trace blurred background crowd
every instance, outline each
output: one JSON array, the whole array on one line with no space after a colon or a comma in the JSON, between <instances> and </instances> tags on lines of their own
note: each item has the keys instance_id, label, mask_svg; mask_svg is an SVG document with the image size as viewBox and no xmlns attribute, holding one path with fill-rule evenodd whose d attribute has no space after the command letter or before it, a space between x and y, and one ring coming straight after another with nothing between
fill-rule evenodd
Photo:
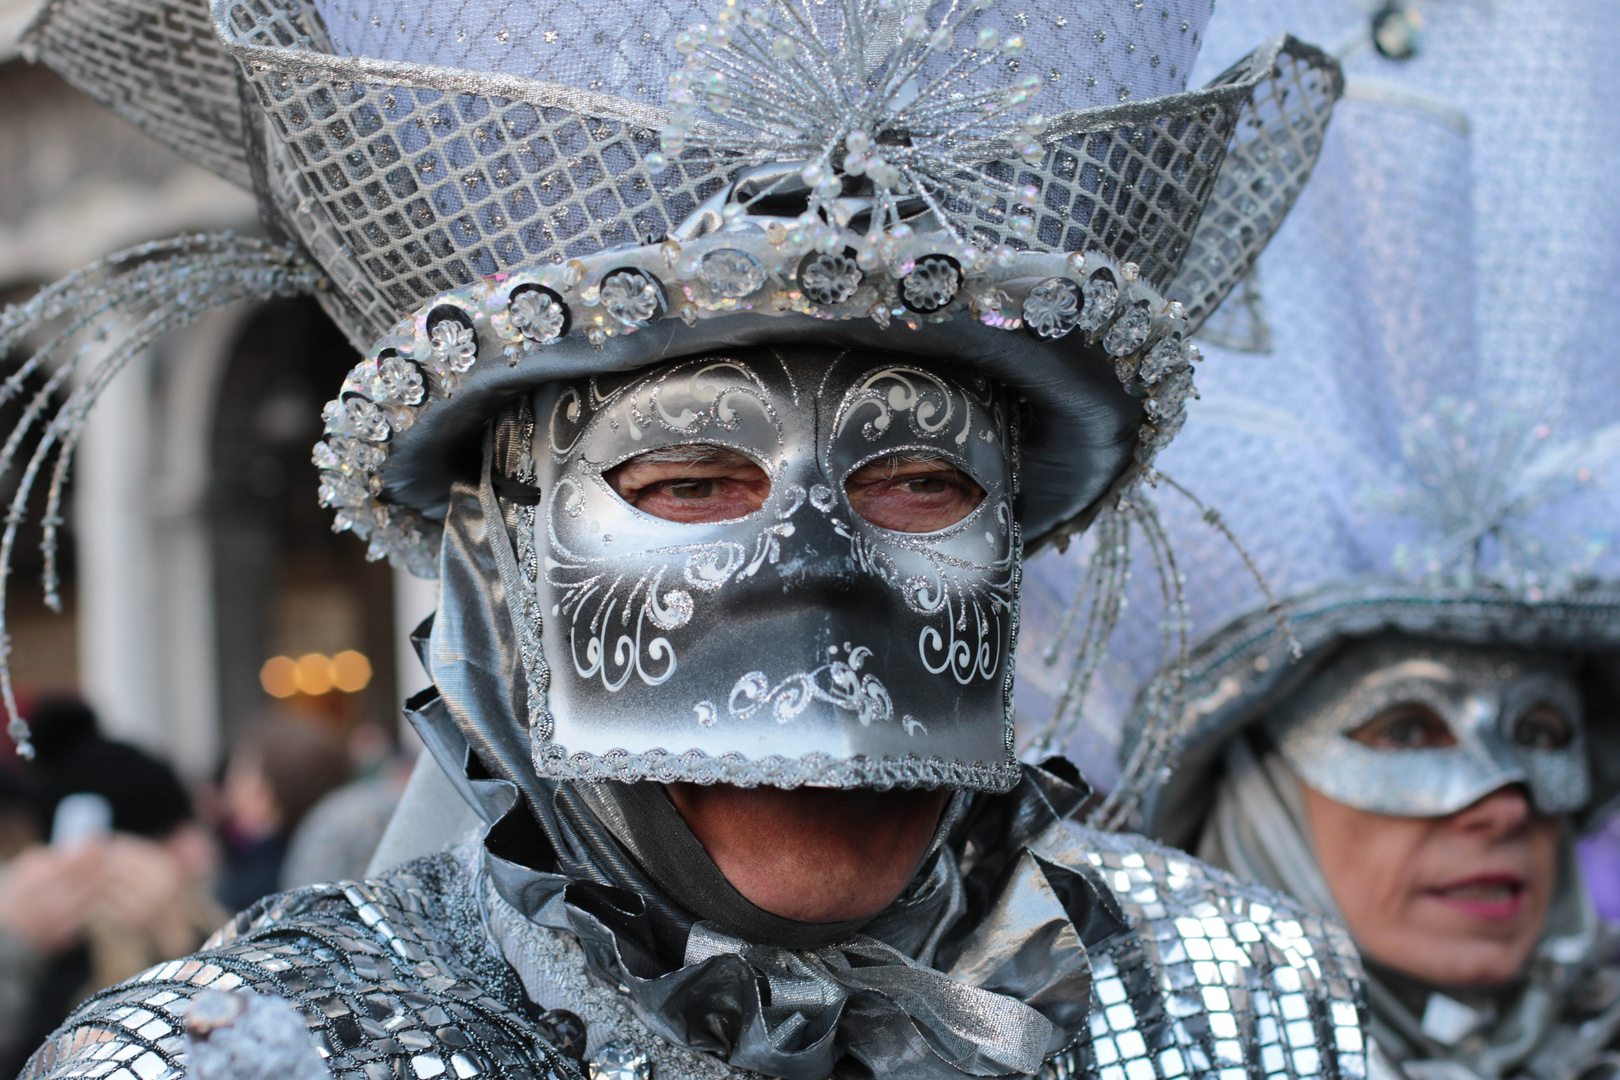
<instances>
[{"instance_id":1,"label":"blurred background crowd","mask_svg":"<svg viewBox=\"0 0 1620 1080\"><path fill-rule=\"evenodd\" d=\"M91 707L74 696L42 699L33 709L37 754L31 763L10 757L0 764L0 1069L19 1070L27 1054L88 994L136 975L154 964L191 953L232 914L281 889L362 876L402 789L409 764L389 733L369 721L341 730L284 708L265 709L245 726L217 772L187 783L164 759L104 734Z\"/></svg>"},{"instance_id":2,"label":"blurred background crowd","mask_svg":"<svg viewBox=\"0 0 1620 1080\"><path fill-rule=\"evenodd\" d=\"M409 767L413 736L400 731L398 702L427 684L406 635L435 606L434 586L364 560L364 546L330 532L328 515L310 496L317 483L308 450L319 435L321 397L352 364L351 352L312 300L302 299L236 309L159 343L98 409L72 483L59 615L42 602L37 532L19 537L19 566L10 581L13 659L23 706L35 723L38 757L29 764L0 746L0 1075L14 1075L29 1052L89 993L193 950L235 911L278 889L362 874ZM252 197L174 155L19 54L16 36L38 5L32 0L0 0L0 301L13 302L77 266L152 236L197 230L259 229ZM0 495L10 498L15 472L0 477Z\"/></svg>"}]
</instances>

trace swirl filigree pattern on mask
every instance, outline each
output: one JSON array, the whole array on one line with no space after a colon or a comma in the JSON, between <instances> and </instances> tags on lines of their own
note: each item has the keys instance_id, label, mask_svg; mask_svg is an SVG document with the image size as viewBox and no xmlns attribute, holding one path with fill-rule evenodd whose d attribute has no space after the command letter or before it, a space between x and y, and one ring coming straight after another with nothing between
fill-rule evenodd
<instances>
[{"instance_id":1,"label":"swirl filigree pattern on mask","mask_svg":"<svg viewBox=\"0 0 1620 1080\"><path fill-rule=\"evenodd\" d=\"M542 390L536 402L543 570L537 583L547 652L555 665L549 698L555 734L536 743L536 763L548 775L636 777L653 767L656 777L757 782L762 767L778 781L830 783L893 782L896 768L916 782L962 782L997 789L1011 776L1007 698L1020 542L1012 511L1015 435L1005 394L986 380L923 364L808 350L756 350L683 361L617 380L583 380ZM759 509L727 520L695 523L658 519L621 498L606 475L631 458L697 445L728 451L757 463L770 483ZM909 533L875 525L858 514L844 485L862 467L920 459L945 463L978 484L984 495L961 519L935 532Z\"/></svg>"}]
</instances>

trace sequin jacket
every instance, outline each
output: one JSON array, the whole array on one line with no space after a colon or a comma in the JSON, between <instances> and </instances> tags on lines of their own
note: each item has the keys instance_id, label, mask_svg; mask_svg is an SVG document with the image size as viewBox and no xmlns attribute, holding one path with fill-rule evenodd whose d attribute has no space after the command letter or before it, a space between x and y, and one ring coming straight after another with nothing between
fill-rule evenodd
<instances>
[{"instance_id":1,"label":"sequin jacket","mask_svg":"<svg viewBox=\"0 0 1620 1080\"><path fill-rule=\"evenodd\" d=\"M301 1010L334 1077L373 1080L532 1080L618 1073L599 1068L603 1051L646 1054L654 1080L714 1080L743 1073L712 1056L670 1045L650 1034L618 992L587 976L578 942L528 922L504 906L464 850L428 856L370 882L321 885L269 898L233 919L199 954L158 966L89 1000L31 1059L23 1080L166 1080L186 1076L184 1017L190 998L206 989L244 988L287 998ZM1088 832L1091 862L1114 892L1132 928L1091 949L1092 991L1089 1037L1047 1061L1041 1080L1177 1080L1182 1077L1217 1077L1221 1080L1362 1080L1367 1074L1361 985L1352 947L1343 930L1266 891L1136 837ZM587 1024L586 1066L548 1043L541 1011L524 988L544 984L546 1008L566 1007Z\"/></svg>"}]
</instances>

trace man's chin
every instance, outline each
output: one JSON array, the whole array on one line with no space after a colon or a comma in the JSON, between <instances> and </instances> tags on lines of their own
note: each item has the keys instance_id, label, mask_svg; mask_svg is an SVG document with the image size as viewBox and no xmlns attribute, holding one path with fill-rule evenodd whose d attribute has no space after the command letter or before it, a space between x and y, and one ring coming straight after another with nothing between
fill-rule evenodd
<instances>
[{"instance_id":1,"label":"man's chin","mask_svg":"<svg viewBox=\"0 0 1620 1080\"><path fill-rule=\"evenodd\" d=\"M804 922L845 922L870 918L896 899L910 882L933 837L949 793L942 790L786 789L684 784L665 785L672 802L726 879L750 902L773 915Z\"/></svg>"}]
</instances>

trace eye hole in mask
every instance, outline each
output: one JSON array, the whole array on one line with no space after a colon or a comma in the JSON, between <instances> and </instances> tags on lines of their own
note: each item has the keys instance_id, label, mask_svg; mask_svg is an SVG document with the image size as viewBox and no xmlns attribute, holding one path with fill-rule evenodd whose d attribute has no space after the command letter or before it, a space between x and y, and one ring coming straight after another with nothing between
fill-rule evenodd
<instances>
[{"instance_id":1,"label":"eye hole in mask","mask_svg":"<svg viewBox=\"0 0 1620 1080\"><path fill-rule=\"evenodd\" d=\"M632 457L603 475L614 491L630 505L652 516L679 523L710 523L739 519L760 510L770 494L771 481L764 467L736 450L707 444L688 444L654 450ZM927 533L947 528L965 518L985 498L982 486L941 456L924 453L902 453L875 459L854 470L844 484L853 509L872 524L901 533Z\"/></svg>"},{"instance_id":2,"label":"eye hole in mask","mask_svg":"<svg viewBox=\"0 0 1620 1080\"><path fill-rule=\"evenodd\" d=\"M1370 748L1391 750L1438 749L1457 745L1457 738L1444 719L1431 708L1417 703L1403 703L1385 710L1360 727L1348 733L1348 737Z\"/></svg>"},{"instance_id":3,"label":"eye hole in mask","mask_svg":"<svg viewBox=\"0 0 1620 1080\"><path fill-rule=\"evenodd\" d=\"M1514 741L1519 745L1530 749L1543 750L1558 750L1569 746L1574 737L1574 726L1570 719L1560 710L1551 704L1539 703L1530 708L1515 721L1512 731Z\"/></svg>"},{"instance_id":4,"label":"eye hole in mask","mask_svg":"<svg viewBox=\"0 0 1620 1080\"><path fill-rule=\"evenodd\" d=\"M738 519L760 510L772 490L769 475L759 463L736 450L707 444L688 444L652 450L626 460L603 476L615 492L630 505L652 516L679 523L710 523Z\"/></svg>"},{"instance_id":5,"label":"eye hole in mask","mask_svg":"<svg viewBox=\"0 0 1620 1080\"><path fill-rule=\"evenodd\" d=\"M985 491L974 479L943 457L923 452L892 454L868 462L852 471L844 482L845 492L854 511L873 525L901 533L929 533L947 528L966 518L984 499Z\"/></svg>"}]
</instances>

